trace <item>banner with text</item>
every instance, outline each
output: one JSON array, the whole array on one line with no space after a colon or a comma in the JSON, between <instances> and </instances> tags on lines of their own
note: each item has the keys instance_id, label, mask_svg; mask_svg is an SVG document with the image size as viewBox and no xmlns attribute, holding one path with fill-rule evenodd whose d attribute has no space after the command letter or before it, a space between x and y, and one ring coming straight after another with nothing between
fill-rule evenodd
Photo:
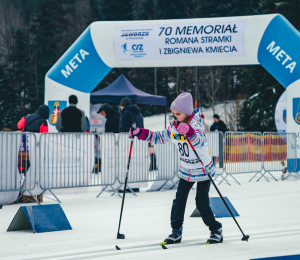
<instances>
[{"instance_id":1,"label":"banner with text","mask_svg":"<svg viewBox=\"0 0 300 260\"><path fill-rule=\"evenodd\" d=\"M176 24L178 25L168 24L140 25L120 26L116 29L114 41L114 51L117 60L157 59L180 58L224 57L245 56L244 39L246 20L241 20L237 21L211 22L202 23Z\"/></svg>"}]
</instances>

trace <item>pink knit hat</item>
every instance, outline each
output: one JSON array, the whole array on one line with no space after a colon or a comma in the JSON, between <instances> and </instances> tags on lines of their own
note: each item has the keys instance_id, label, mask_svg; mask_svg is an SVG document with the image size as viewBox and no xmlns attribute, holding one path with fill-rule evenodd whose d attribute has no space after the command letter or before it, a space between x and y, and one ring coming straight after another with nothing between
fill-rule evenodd
<instances>
[{"instance_id":1,"label":"pink knit hat","mask_svg":"<svg viewBox=\"0 0 300 260\"><path fill-rule=\"evenodd\" d=\"M177 110L189 116L193 113L193 99L191 94L186 92L185 92L181 94L172 102L170 109L171 110Z\"/></svg>"}]
</instances>

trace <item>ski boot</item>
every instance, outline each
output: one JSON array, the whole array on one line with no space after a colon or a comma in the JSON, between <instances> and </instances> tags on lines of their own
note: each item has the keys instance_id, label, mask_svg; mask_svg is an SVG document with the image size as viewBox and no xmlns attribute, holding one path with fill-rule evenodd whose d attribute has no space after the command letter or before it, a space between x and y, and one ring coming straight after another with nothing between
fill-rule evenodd
<instances>
[{"instance_id":1,"label":"ski boot","mask_svg":"<svg viewBox=\"0 0 300 260\"><path fill-rule=\"evenodd\" d=\"M176 244L181 242L182 236L182 227L180 227L179 230L175 229L172 229L172 234L169 235L168 238L165 239L163 243L161 243L161 245L172 244Z\"/></svg>"},{"instance_id":2,"label":"ski boot","mask_svg":"<svg viewBox=\"0 0 300 260\"><path fill-rule=\"evenodd\" d=\"M222 229L221 228L217 229L219 230L211 231L211 233L210 237L205 244L211 244L222 243L223 241Z\"/></svg>"}]
</instances>

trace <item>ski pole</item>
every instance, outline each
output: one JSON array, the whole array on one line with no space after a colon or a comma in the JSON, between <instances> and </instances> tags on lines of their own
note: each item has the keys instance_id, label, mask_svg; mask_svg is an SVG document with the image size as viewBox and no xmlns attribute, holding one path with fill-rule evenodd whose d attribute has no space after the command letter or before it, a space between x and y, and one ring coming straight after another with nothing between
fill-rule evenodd
<instances>
[{"instance_id":1,"label":"ski pole","mask_svg":"<svg viewBox=\"0 0 300 260\"><path fill-rule=\"evenodd\" d=\"M243 236L241 240L243 241L247 241L248 243L248 239L251 237L249 235L245 235L238 223L233 215L233 214L223 197L216 185L209 173L207 173L207 174L214 186L220 197L231 215L241 232ZM200 162L204 168L205 170L205 167L203 163L195 149L191 143L187 136L186 137L186 138L189 144L197 158ZM174 121L175 126L176 128L178 127L177 120L175 117L176 116L173 116L175 120Z\"/></svg>"},{"instance_id":2,"label":"ski pole","mask_svg":"<svg viewBox=\"0 0 300 260\"><path fill-rule=\"evenodd\" d=\"M127 170L125 180L123 194L121 209L119 223L118 231L117 235L117 239L125 239L125 235L124 234L120 234L120 228L122 216L123 209L125 196L125 193L127 185L128 175L130 164L131 157L133 144L134 136L131 137L131 142L130 146L129 155L127 166ZM132 125L132 127L135 131L136 127L136 125L135 121Z\"/></svg>"}]
</instances>

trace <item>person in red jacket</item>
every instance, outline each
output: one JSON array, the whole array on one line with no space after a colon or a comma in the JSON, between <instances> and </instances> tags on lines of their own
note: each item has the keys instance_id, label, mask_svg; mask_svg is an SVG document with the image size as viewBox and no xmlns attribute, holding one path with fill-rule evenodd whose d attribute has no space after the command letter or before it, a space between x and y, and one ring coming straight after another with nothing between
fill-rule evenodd
<instances>
[{"instance_id":1,"label":"person in red jacket","mask_svg":"<svg viewBox=\"0 0 300 260\"><path fill-rule=\"evenodd\" d=\"M49 117L50 111L47 105L41 105L36 111L35 113L28 115L24 117L17 123L18 129L22 130L22 132L44 133L48 132L48 125L47 120Z\"/></svg>"}]
</instances>

